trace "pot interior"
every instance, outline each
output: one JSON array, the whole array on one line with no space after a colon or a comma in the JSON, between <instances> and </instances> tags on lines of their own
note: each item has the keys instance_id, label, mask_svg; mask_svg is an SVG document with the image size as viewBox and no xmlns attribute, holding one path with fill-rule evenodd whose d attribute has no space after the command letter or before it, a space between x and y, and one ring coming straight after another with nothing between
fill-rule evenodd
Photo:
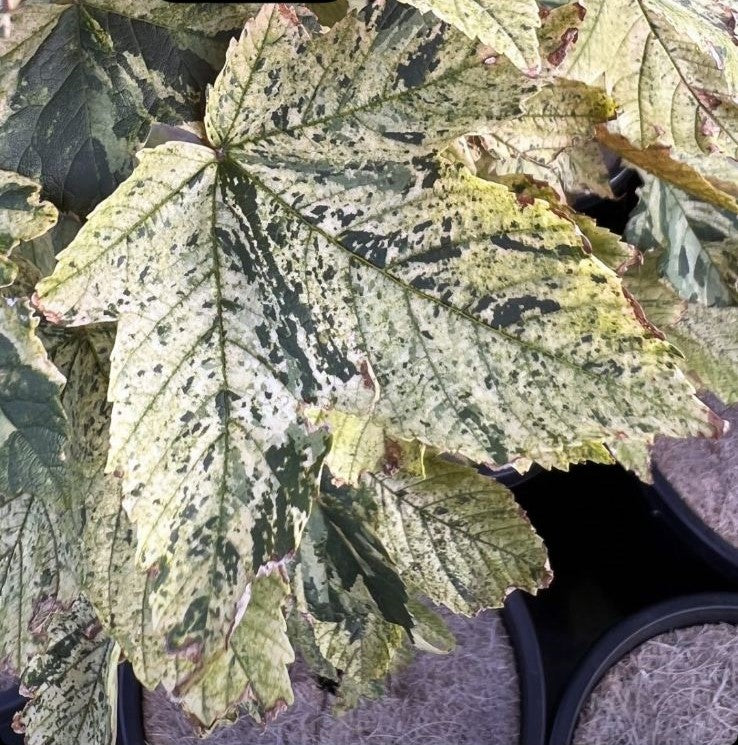
<instances>
[{"instance_id":1,"label":"pot interior","mask_svg":"<svg viewBox=\"0 0 738 745\"><path fill-rule=\"evenodd\" d=\"M636 648L612 666L595 687L581 711L572 745L734 745L738 734L738 626L726 622L689 626L657 635Z\"/></svg>"}]
</instances>

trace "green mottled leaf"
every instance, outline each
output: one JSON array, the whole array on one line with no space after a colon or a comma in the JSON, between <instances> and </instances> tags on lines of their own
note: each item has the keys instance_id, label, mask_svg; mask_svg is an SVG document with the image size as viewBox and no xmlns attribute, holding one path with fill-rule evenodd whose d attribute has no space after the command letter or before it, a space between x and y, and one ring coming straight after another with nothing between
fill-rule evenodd
<instances>
[{"instance_id":1,"label":"green mottled leaf","mask_svg":"<svg viewBox=\"0 0 738 745\"><path fill-rule=\"evenodd\" d=\"M352 610L340 621L326 621L314 619L309 621L316 649L334 672L327 675L341 682L341 708L352 707L361 696L374 697L381 694L383 687L378 687L390 669L405 639L405 633L401 627L382 618L360 576L351 590L346 593L344 605Z\"/></svg>"},{"instance_id":2,"label":"green mottled leaf","mask_svg":"<svg viewBox=\"0 0 738 745\"><path fill-rule=\"evenodd\" d=\"M456 645L456 639L441 615L430 608L427 603L411 598L408 605L413 618L413 643L421 650L433 652L437 654L445 654L453 651Z\"/></svg>"},{"instance_id":3,"label":"green mottled leaf","mask_svg":"<svg viewBox=\"0 0 738 745\"><path fill-rule=\"evenodd\" d=\"M57 211L51 204L40 200L40 187L36 182L12 172L0 171L0 288L8 286L14 282L18 272L17 267L9 258L12 250L21 242L30 241L50 229L57 221Z\"/></svg>"},{"instance_id":4,"label":"green mottled leaf","mask_svg":"<svg viewBox=\"0 0 738 745\"><path fill-rule=\"evenodd\" d=\"M354 705L361 696L378 696L382 689L379 684L390 668L406 636L405 630L414 627L415 621L408 608L411 604L403 583L385 549L366 522L359 494L349 487L334 487L327 476L323 481L322 493L312 512L293 573L293 588L296 599L296 609L292 614L290 637L317 673L341 683L341 708ZM428 626L428 636L439 642L441 633L436 627L434 635Z\"/></svg>"},{"instance_id":5,"label":"green mottled leaf","mask_svg":"<svg viewBox=\"0 0 738 745\"><path fill-rule=\"evenodd\" d=\"M502 3L497 0L407 0L409 4L414 6L423 13L432 12L444 21L454 26L471 38L476 38L496 52L507 56L515 66L532 74L538 72L541 64L538 40L536 32L540 24L539 9L535 0L506 0Z\"/></svg>"},{"instance_id":6,"label":"green mottled leaf","mask_svg":"<svg viewBox=\"0 0 738 745\"><path fill-rule=\"evenodd\" d=\"M287 666L294 662L294 653L287 634L287 627L282 607L289 592L289 585L276 567L271 573L257 576L252 582L248 596L244 601L245 611L228 641L228 647L210 665L204 675L182 700L183 705L209 727L239 702L246 700L260 713L274 713L292 703L294 699Z\"/></svg>"},{"instance_id":7,"label":"green mottled leaf","mask_svg":"<svg viewBox=\"0 0 738 745\"><path fill-rule=\"evenodd\" d=\"M32 696L15 725L25 729L24 741L28 745L58 745L60 733L64 733L64 739L79 745L114 745L117 726L117 665L120 651L116 644L105 635L88 602L80 596L69 609L55 615L49 627L49 641L47 650L33 658L22 676L22 689Z\"/></svg>"},{"instance_id":8,"label":"green mottled leaf","mask_svg":"<svg viewBox=\"0 0 738 745\"><path fill-rule=\"evenodd\" d=\"M354 485L358 483L361 475L366 471L371 471L381 468L386 456L384 431L368 416L362 418L333 410L326 412L317 411L314 419L315 423L328 427L331 434L331 447L324 461L334 480Z\"/></svg>"},{"instance_id":9,"label":"green mottled leaf","mask_svg":"<svg viewBox=\"0 0 738 745\"><path fill-rule=\"evenodd\" d=\"M41 279L51 274L56 264L56 254L69 244L80 227L80 221L74 216L62 213L57 222L51 229L34 239L20 244L13 251L13 261L18 269L18 274L12 286L5 291L6 295L14 297L32 297L37 283Z\"/></svg>"},{"instance_id":10,"label":"green mottled leaf","mask_svg":"<svg viewBox=\"0 0 738 745\"><path fill-rule=\"evenodd\" d=\"M209 99L205 123L210 147L175 141L144 152L135 173L90 218L37 291L48 319L75 326L118 319L109 397L114 402L108 470L120 474L126 508L136 526L139 566L154 575L151 599L154 627L168 633L168 646L206 656L231 626L239 599L260 565L293 552L304 526L321 448L301 412L305 404L373 417L393 438L422 440L478 461L502 463L617 436L645 446L656 432L682 434L708 431L709 414L678 370L673 352L639 323L614 273L584 253L580 231L541 202L520 205L512 193L439 161L435 151L490 119L510 117L535 85L502 60L494 66L494 96L488 84L493 73L476 56L476 44L444 25L431 25L409 10L384 31L351 15L324 35L312 35L293 14L268 5L233 46Z\"/></svg>"},{"instance_id":11,"label":"green mottled leaf","mask_svg":"<svg viewBox=\"0 0 738 745\"><path fill-rule=\"evenodd\" d=\"M45 194L61 207L84 215L132 170L134 153L144 138L153 119L174 124L201 118L203 89L221 66L229 33L238 30L257 5L192 3L182 7L159 0L135 4L121 0L86 0L82 2L43 3L27 0L11 13L12 29L8 39L0 39L0 167L41 179Z\"/></svg>"},{"instance_id":12,"label":"green mottled leaf","mask_svg":"<svg viewBox=\"0 0 738 745\"><path fill-rule=\"evenodd\" d=\"M639 203L632 214L626 230L626 238L643 249L658 246L664 249L661 272L672 284L683 299L708 305L732 305L738 303L738 217L695 199L665 182L644 174L644 184L639 193Z\"/></svg>"},{"instance_id":13,"label":"green mottled leaf","mask_svg":"<svg viewBox=\"0 0 738 745\"><path fill-rule=\"evenodd\" d=\"M708 307L690 303L684 310L677 323L667 329L668 338L683 351L687 359L687 369L698 388L712 391L728 404L735 404L738 400L738 307L734 306L722 308Z\"/></svg>"},{"instance_id":14,"label":"green mottled leaf","mask_svg":"<svg viewBox=\"0 0 738 745\"><path fill-rule=\"evenodd\" d=\"M728 404L738 401L738 306L720 307L707 307L700 303L688 303L680 299L670 283L661 277L663 248L659 247L646 252L642 265L632 267L625 276L626 286L641 305L646 315L686 356L684 367L690 377L698 388L712 391Z\"/></svg>"},{"instance_id":15,"label":"green mottled leaf","mask_svg":"<svg viewBox=\"0 0 738 745\"><path fill-rule=\"evenodd\" d=\"M453 611L470 615L484 608L500 607L509 589L518 587L534 592L550 580L543 544L506 487L467 466L447 461L432 454L424 458L422 470L412 467L415 446L406 446L396 472L367 474L364 481L363 499L370 499L371 524L397 566L404 581L435 603L444 605Z\"/></svg>"},{"instance_id":16,"label":"green mottled leaf","mask_svg":"<svg viewBox=\"0 0 738 745\"><path fill-rule=\"evenodd\" d=\"M36 322L25 303L0 300L0 519L3 529L0 533L0 660L5 660L18 672L36 650L37 637L42 633L49 614L57 604L69 599L70 577L66 569L69 536L60 534L66 513L64 451L66 440L66 423L59 398L64 379L49 361L35 332Z\"/></svg>"},{"instance_id":17,"label":"green mottled leaf","mask_svg":"<svg viewBox=\"0 0 738 745\"><path fill-rule=\"evenodd\" d=\"M382 543L367 524L366 503L362 503L360 494L349 486L335 486L327 473L322 480L321 492L310 518L307 529L308 541L301 546L300 559L307 584L304 589L308 610L318 619L331 621L340 620L353 611L343 606L348 594L360 579L385 619L408 629L412 626L412 620L406 607L407 595L404 584Z\"/></svg>"}]
</instances>

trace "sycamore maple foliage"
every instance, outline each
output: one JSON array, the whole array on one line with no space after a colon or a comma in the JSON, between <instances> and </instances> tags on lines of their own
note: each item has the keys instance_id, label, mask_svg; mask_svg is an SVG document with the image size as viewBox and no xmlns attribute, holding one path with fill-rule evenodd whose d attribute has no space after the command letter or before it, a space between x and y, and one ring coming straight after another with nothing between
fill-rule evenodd
<instances>
[{"instance_id":1,"label":"sycamore maple foliage","mask_svg":"<svg viewBox=\"0 0 738 745\"><path fill-rule=\"evenodd\" d=\"M694 396L696 385L738 400L736 156L738 137L738 53L731 5L693 0L589 0L548 9L531 0L377 2L302 6L132 4L109 0L57 3L27 0L5 19L0 59L0 408L0 655L19 673L31 701L16 721L31 743L51 743L60 729L74 728L78 742L104 745L115 740L116 662L127 658L147 687L163 686L207 727L243 708L259 718L293 701L288 671L297 649L321 674L340 680L344 706L375 692L408 645L442 654L454 643L427 601L467 614L501 605L511 587L535 591L551 580L544 548L507 488L478 472L476 465L561 468L578 461L621 462L646 477L653 436L719 435L723 423ZM567 205L580 192L610 193L600 141L648 172L626 235L636 250Z\"/></svg>"}]
</instances>

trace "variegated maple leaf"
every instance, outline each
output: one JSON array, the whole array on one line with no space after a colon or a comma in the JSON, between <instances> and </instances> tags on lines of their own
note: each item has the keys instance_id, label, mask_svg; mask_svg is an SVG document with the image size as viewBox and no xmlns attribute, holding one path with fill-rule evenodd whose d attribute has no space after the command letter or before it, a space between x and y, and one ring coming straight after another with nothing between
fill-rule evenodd
<instances>
[{"instance_id":1,"label":"variegated maple leaf","mask_svg":"<svg viewBox=\"0 0 738 745\"><path fill-rule=\"evenodd\" d=\"M732 31L732 20L723 3L706 0L582 0L553 10L550 14L572 16L571 7L579 8L582 22L573 32L574 43L557 68L561 76L596 85L601 83L619 107L618 118L600 133L604 143L641 167L723 207L738 211L735 183L738 172L735 160L738 155L738 51Z\"/></svg>"},{"instance_id":2,"label":"variegated maple leaf","mask_svg":"<svg viewBox=\"0 0 738 745\"><path fill-rule=\"evenodd\" d=\"M663 251L661 271L685 300L710 305L726 306L738 304L738 217L692 197L664 181L644 174L644 185L639 192L639 203L631 215L625 235L628 240L643 250L660 247Z\"/></svg>"},{"instance_id":3,"label":"variegated maple leaf","mask_svg":"<svg viewBox=\"0 0 738 745\"><path fill-rule=\"evenodd\" d=\"M686 356L684 367L698 388L712 391L728 404L738 401L738 304L736 300L736 281L738 261L736 217L692 198L668 184L647 176L640 192L640 201L627 227L627 235L643 252L643 261L634 264L624 276L624 282L643 308L647 316Z\"/></svg>"},{"instance_id":4,"label":"variegated maple leaf","mask_svg":"<svg viewBox=\"0 0 738 745\"><path fill-rule=\"evenodd\" d=\"M413 6L422 12L431 12L444 21L454 26L471 38L476 38L495 52L506 55L515 66L531 74L538 73L541 64L537 31L540 24L539 8L536 0L507 0L503 3L496 0L408 0L408 4Z\"/></svg>"},{"instance_id":5,"label":"variegated maple leaf","mask_svg":"<svg viewBox=\"0 0 738 745\"><path fill-rule=\"evenodd\" d=\"M69 608L58 612L49 624L48 647L31 660L22 677L22 691L32 699L14 720L14 727L24 732L24 742L30 745L56 745L62 732L70 741L84 745L111 745L116 741L117 717L117 666L120 654L119 646L104 633L88 601L80 595Z\"/></svg>"},{"instance_id":6,"label":"variegated maple leaf","mask_svg":"<svg viewBox=\"0 0 738 745\"><path fill-rule=\"evenodd\" d=\"M66 422L60 399L64 378L51 363L35 332L37 322L25 302L0 300L0 522L3 527L0 537L0 660L19 672L37 650L38 637L42 637L50 612L69 599L73 586L69 557L74 548L63 528L67 522L69 505L64 453L67 437Z\"/></svg>"},{"instance_id":7,"label":"variegated maple leaf","mask_svg":"<svg viewBox=\"0 0 738 745\"><path fill-rule=\"evenodd\" d=\"M694 398L670 348L641 324L615 273L585 252L579 228L540 201L520 201L503 186L482 181L440 159L437 152L466 132L485 131L491 121L512 117L538 85L505 61L485 65L474 42L447 26L407 10L385 27L381 3L370 4L360 18L353 13L323 35L285 6L266 6L230 48L225 67L210 94L205 119L206 143L170 142L142 153L136 171L90 218L60 260L54 275L38 284L38 302L51 321L74 326L118 320L109 392L113 407L108 471L120 478L125 503L137 533L137 563L150 575L153 627L166 633L170 648L204 660L220 646L259 567L294 552L306 521L325 442L303 413L306 404L372 417L393 439L416 439L480 462L499 463L563 452L592 441L644 453L655 432L681 435L712 431L712 413Z\"/></svg>"}]
</instances>

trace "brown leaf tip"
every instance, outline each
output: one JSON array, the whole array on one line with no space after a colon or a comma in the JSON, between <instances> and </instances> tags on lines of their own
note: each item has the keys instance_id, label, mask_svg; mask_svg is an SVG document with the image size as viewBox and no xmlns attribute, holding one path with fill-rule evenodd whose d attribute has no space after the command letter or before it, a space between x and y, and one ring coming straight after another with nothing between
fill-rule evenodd
<instances>
[{"instance_id":1,"label":"brown leaf tip","mask_svg":"<svg viewBox=\"0 0 738 745\"><path fill-rule=\"evenodd\" d=\"M665 342L666 338L662 331L655 326L652 322L648 320L640 304L628 289L623 285L622 290L624 295L630 304L634 314L643 327L655 337Z\"/></svg>"},{"instance_id":2,"label":"brown leaf tip","mask_svg":"<svg viewBox=\"0 0 738 745\"><path fill-rule=\"evenodd\" d=\"M37 292L34 292L30 299L30 303L33 308L43 315L47 321L55 325L63 325L63 317L56 312L45 309L42 304L39 296Z\"/></svg>"},{"instance_id":3,"label":"brown leaf tip","mask_svg":"<svg viewBox=\"0 0 738 745\"><path fill-rule=\"evenodd\" d=\"M23 714L23 711L17 711L13 716L11 724L11 728L14 733L21 735L25 734L26 730L26 725L22 718Z\"/></svg>"},{"instance_id":4,"label":"brown leaf tip","mask_svg":"<svg viewBox=\"0 0 738 745\"><path fill-rule=\"evenodd\" d=\"M578 29L572 27L566 30L561 37L561 42L559 46L547 55L547 61L554 67L558 67L563 61L569 50L578 40Z\"/></svg>"}]
</instances>

